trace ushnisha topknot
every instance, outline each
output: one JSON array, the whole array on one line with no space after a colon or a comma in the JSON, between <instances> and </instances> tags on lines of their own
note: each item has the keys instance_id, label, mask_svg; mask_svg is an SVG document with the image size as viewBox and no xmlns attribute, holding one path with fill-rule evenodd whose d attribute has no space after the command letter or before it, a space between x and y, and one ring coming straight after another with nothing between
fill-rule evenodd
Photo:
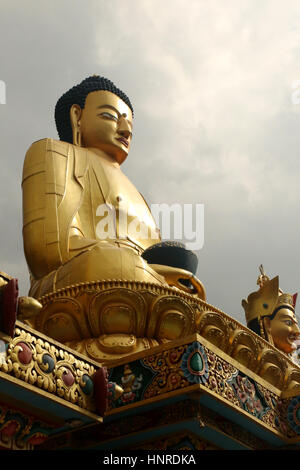
<instances>
[{"instance_id":1,"label":"ushnisha topknot","mask_svg":"<svg viewBox=\"0 0 300 470\"><path fill-rule=\"evenodd\" d=\"M115 85L112 81L104 77L98 75L94 75L85 79L80 83L69 90L60 97L56 104L55 111L55 121L57 130L60 140L71 143L73 142L72 130L70 120L70 109L73 104L77 104L83 109L85 105L86 98L89 93L102 90L112 92L120 98L126 103L133 113L133 107L127 95L118 88Z\"/></svg>"}]
</instances>

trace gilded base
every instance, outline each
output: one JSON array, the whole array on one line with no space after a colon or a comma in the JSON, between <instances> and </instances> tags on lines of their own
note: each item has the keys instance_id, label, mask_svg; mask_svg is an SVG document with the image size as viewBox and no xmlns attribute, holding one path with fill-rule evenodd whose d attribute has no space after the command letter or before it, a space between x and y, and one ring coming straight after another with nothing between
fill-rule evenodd
<instances>
[{"instance_id":1,"label":"gilded base","mask_svg":"<svg viewBox=\"0 0 300 470\"><path fill-rule=\"evenodd\" d=\"M202 300L196 295L188 294L174 287L167 287L144 282L115 280L81 283L44 296L39 299L43 307L39 312L29 318L19 318L35 329L104 365L118 359L151 349L160 344L175 341L196 333L236 361L240 369L244 368L247 374L252 371L277 388L291 390L300 383L300 370L289 357L244 326L215 307Z\"/></svg>"},{"instance_id":2,"label":"gilded base","mask_svg":"<svg viewBox=\"0 0 300 470\"><path fill-rule=\"evenodd\" d=\"M39 299L43 307L36 317L26 321L29 325L52 338L100 362L109 361L123 357L196 332L197 312L200 300L196 296L185 293L174 287L166 287L151 283L132 281L113 280L82 283L45 295Z\"/></svg>"},{"instance_id":3,"label":"gilded base","mask_svg":"<svg viewBox=\"0 0 300 470\"><path fill-rule=\"evenodd\" d=\"M110 335L103 335L98 338L93 338L68 342L65 344L78 352L87 356L94 360L104 363L125 357L131 354L152 348L169 340L159 340L144 338L137 338L133 335L119 334L114 334Z\"/></svg>"}]
</instances>

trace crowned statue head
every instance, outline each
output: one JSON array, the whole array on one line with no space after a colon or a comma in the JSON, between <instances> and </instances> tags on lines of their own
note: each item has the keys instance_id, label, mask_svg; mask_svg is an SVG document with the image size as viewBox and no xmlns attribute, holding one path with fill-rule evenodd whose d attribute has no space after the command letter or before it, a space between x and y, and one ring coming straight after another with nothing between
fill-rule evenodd
<instances>
[{"instance_id":1,"label":"crowned statue head","mask_svg":"<svg viewBox=\"0 0 300 470\"><path fill-rule=\"evenodd\" d=\"M112 81L98 75L94 75L87 78L77 85L73 87L61 96L56 105L55 110L55 117L56 125L60 140L73 144L77 146L84 147L100 152L121 164L127 157L132 136L132 130L133 108L129 99Z\"/></svg>"},{"instance_id":2,"label":"crowned statue head","mask_svg":"<svg viewBox=\"0 0 300 470\"><path fill-rule=\"evenodd\" d=\"M278 349L287 354L291 354L296 348L296 342L300 335L299 327L295 312L297 294L284 293L279 287L279 277L277 276L270 280L266 275L261 264L260 269L260 275L256 283L260 286L258 291L251 293L246 300L242 300L242 305L245 311L247 325L250 329L264 338Z\"/></svg>"}]
</instances>

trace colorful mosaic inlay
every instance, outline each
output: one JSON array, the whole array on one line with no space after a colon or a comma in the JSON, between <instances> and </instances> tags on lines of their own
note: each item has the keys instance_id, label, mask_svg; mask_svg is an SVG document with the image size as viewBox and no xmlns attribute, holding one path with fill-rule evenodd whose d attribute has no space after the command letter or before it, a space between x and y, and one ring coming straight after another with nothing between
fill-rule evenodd
<instances>
[{"instance_id":1,"label":"colorful mosaic inlay","mask_svg":"<svg viewBox=\"0 0 300 470\"><path fill-rule=\"evenodd\" d=\"M18 411L13 410L3 406L0 410L0 433L3 439L11 438L28 443L28 444L37 445L45 441L53 428L39 421L34 420Z\"/></svg>"},{"instance_id":2,"label":"colorful mosaic inlay","mask_svg":"<svg viewBox=\"0 0 300 470\"><path fill-rule=\"evenodd\" d=\"M109 392L110 406L116 407L132 403L141 400L145 398L144 394L150 384L152 383L153 379L157 374L153 369L145 364L142 360L139 360L123 366L119 366L110 370L109 381ZM114 383L116 383L122 387L123 393L118 399L113 402L115 396Z\"/></svg>"},{"instance_id":3,"label":"colorful mosaic inlay","mask_svg":"<svg viewBox=\"0 0 300 470\"><path fill-rule=\"evenodd\" d=\"M280 400L278 396L239 370L212 350L198 341L194 341L190 344L182 345L161 351L155 354L133 362L110 369L109 374L109 380L115 382L123 388L124 392L121 397L110 403L109 408L116 408L135 403L142 400L152 399L163 394L187 388L198 384L206 389L215 393L224 401L233 405L259 420L271 428L289 437L295 436L300 430L300 398L296 408L296 400ZM289 419L290 427L287 421L287 408L289 404Z\"/></svg>"},{"instance_id":4,"label":"colorful mosaic inlay","mask_svg":"<svg viewBox=\"0 0 300 470\"><path fill-rule=\"evenodd\" d=\"M293 398L290 403L287 410L287 416L288 422L293 430L298 434L300 434L300 396Z\"/></svg>"},{"instance_id":5,"label":"colorful mosaic inlay","mask_svg":"<svg viewBox=\"0 0 300 470\"><path fill-rule=\"evenodd\" d=\"M257 387L255 382L245 375L237 371L230 379L228 382L231 386L243 409L260 419L271 409L268 405L263 395L259 391Z\"/></svg>"}]
</instances>

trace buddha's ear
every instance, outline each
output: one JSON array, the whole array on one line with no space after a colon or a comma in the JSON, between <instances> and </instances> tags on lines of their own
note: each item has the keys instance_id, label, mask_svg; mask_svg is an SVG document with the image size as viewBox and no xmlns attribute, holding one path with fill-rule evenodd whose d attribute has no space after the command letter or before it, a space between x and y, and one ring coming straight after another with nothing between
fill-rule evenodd
<instances>
[{"instance_id":1,"label":"buddha's ear","mask_svg":"<svg viewBox=\"0 0 300 470\"><path fill-rule=\"evenodd\" d=\"M77 127L78 127L79 122L82 114L82 110L79 105L75 104L73 104L70 109L70 119L72 128Z\"/></svg>"},{"instance_id":2,"label":"buddha's ear","mask_svg":"<svg viewBox=\"0 0 300 470\"><path fill-rule=\"evenodd\" d=\"M80 121L82 113L82 110L79 105L75 104L73 104L70 109L70 118L72 130L73 138L73 144L77 146L81 146L82 144L81 134L80 129Z\"/></svg>"}]
</instances>

